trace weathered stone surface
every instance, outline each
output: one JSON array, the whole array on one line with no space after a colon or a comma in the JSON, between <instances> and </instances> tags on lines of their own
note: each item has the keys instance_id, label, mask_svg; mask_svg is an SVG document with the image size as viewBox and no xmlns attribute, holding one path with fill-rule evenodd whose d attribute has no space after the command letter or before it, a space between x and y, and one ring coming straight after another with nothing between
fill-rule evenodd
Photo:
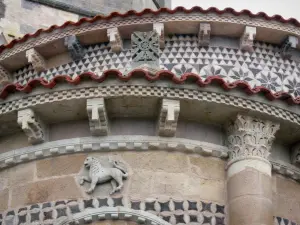
<instances>
[{"instance_id":1,"label":"weathered stone surface","mask_svg":"<svg viewBox=\"0 0 300 225\"><path fill-rule=\"evenodd\" d=\"M224 180L225 178L225 161L211 157L194 156L190 156L189 158L191 165L191 171L193 174L203 178L214 179L219 179Z\"/></svg>"},{"instance_id":2,"label":"weathered stone surface","mask_svg":"<svg viewBox=\"0 0 300 225\"><path fill-rule=\"evenodd\" d=\"M279 175L274 175L273 178L273 197L274 215L289 219L290 220L295 222L300 223L300 213L299 215L300 207L300 188L299 190L300 185L297 182L287 178L285 178Z\"/></svg>"},{"instance_id":3,"label":"weathered stone surface","mask_svg":"<svg viewBox=\"0 0 300 225\"><path fill-rule=\"evenodd\" d=\"M70 155L55 157L47 159L37 161L37 177L39 178L43 178L47 177L64 175L73 174L77 174L80 170L87 155L85 154L77 154L75 155Z\"/></svg>"},{"instance_id":4,"label":"weathered stone surface","mask_svg":"<svg viewBox=\"0 0 300 225\"><path fill-rule=\"evenodd\" d=\"M120 155L124 160L127 163L133 168L143 169L145 170L171 172L176 173L180 173L184 172L188 170L187 158L186 154L177 152L172 152L172 153L164 151L160 151L152 152L146 151L148 152L128 152L120 153Z\"/></svg>"},{"instance_id":5,"label":"weathered stone surface","mask_svg":"<svg viewBox=\"0 0 300 225\"><path fill-rule=\"evenodd\" d=\"M11 207L15 207L35 203L52 201L62 199L74 199L82 197L81 193L78 187L75 182L74 178L68 175L67 177L52 179L29 183L25 185L13 188L12 190Z\"/></svg>"},{"instance_id":6,"label":"weathered stone surface","mask_svg":"<svg viewBox=\"0 0 300 225\"><path fill-rule=\"evenodd\" d=\"M179 197L183 198L183 196L187 195L188 191L186 189L186 185L187 175L178 173L155 173L154 179L153 186L152 194L156 196L162 196L160 195L166 196Z\"/></svg>"},{"instance_id":7,"label":"weathered stone surface","mask_svg":"<svg viewBox=\"0 0 300 225\"><path fill-rule=\"evenodd\" d=\"M6 189L0 192L0 212L5 210L9 207L8 206L9 193L8 189Z\"/></svg>"},{"instance_id":8,"label":"weathered stone surface","mask_svg":"<svg viewBox=\"0 0 300 225\"><path fill-rule=\"evenodd\" d=\"M183 190L184 195L185 197L189 196L190 198L194 198L196 197L206 201L212 201L220 203L224 203L225 201L225 181L208 179L205 179L193 176L188 176L187 182Z\"/></svg>"},{"instance_id":9,"label":"weathered stone surface","mask_svg":"<svg viewBox=\"0 0 300 225\"><path fill-rule=\"evenodd\" d=\"M152 181L155 174L151 172L142 170L135 170L130 178L130 187L129 191L131 196L138 197L142 197L140 196L147 197L148 197L151 192L152 186Z\"/></svg>"},{"instance_id":10,"label":"weathered stone surface","mask_svg":"<svg viewBox=\"0 0 300 225\"><path fill-rule=\"evenodd\" d=\"M21 164L11 168L7 170L9 175L8 184L11 187L17 186L26 183L33 181L34 177L35 169L35 162L28 162L30 163Z\"/></svg>"},{"instance_id":11,"label":"weathered stone surface","mask_svg":"<svg viewBox=\"0 0 300 225\"><path fill-rule=\"evenodd\" d=\"M272 189L270 188L272 184L270 183L272 182L271 177L259 171L252 168L247 168L247 169L229 178L227 182L228 199L232 200L238 197L248 195L254 195L264 197L262 198L272 199Z\"/></svg>"}]
</instances>

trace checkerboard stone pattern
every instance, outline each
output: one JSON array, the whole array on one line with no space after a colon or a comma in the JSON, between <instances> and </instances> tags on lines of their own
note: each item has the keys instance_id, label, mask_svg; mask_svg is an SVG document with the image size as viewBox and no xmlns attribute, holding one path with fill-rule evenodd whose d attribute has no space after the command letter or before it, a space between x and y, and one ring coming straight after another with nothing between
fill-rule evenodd
<instances>
[{"instance_id":1,"label":"checkerboard stone pattern","mask_svg":"<svg viewBox=\"0 0 300 225\"><path fill-rule=\"evenodd\" d=\"M199 74L202 80L212 75L218 75L228 82L232 82L240 80L248 82L251 87L263 86L275 92L283 91L288 92L295 97L300 96L300 79L299 62L291 60L284 59L280 56L279 47L275 45L258 42L254 42L254 52L250 53L241 51L237 48L213 47L215 46L203 47L198 47L197 36L187 35L175 35L165 39L165 48L159 51L159 64L160 68L169 70L178 76L184 73L194 73ZM47 80L51 80L55 75L68 75L74 78L79 74L88 71L94 72L100 77L105 70L112 69L118 69L122 72L128 71L131 67L132 53L130 48L125 49L120 53L113 53L108 43L104 43L85 47L87 52L82 59L39 73L35 73L32 67L28 66L15 72L14 77L14 81L23 85L33 78L38 78L42 77Z\"/></svg>"},{"instance_id":2,"label":"checkerboard stone pattern","mask_svg":"<svg viewBox=\"0 0 300 225\"><path fill-rule=\"evenodd\" d=\"M207 225L224 225L225 223L224 206L219 204L188 200L165 200L163 201L155 199L145 201L133 200L129 200L120 196L119 198L94 198L82 200L65 200L31 205L8 211L0 215L0 225L33 224L45 224L52 225L56 220L64 218L72 218L72 215L91 209L105 207L127 207L132 209L145 211L153 214L172 224L184 224Z\"/></svg>"}]
</instances>

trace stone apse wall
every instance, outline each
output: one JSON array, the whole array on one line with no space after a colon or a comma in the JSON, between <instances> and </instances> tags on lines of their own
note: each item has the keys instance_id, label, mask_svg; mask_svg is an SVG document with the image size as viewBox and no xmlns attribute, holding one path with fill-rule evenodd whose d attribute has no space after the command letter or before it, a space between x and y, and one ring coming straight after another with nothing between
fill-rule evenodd
<instances>
[{"instance_id":1,"label":"stone apse wall","mask_svg":"<svg viewBox=\"0 0 300 225\"><path fill-rule=\"evenodd\" d=\"M155 12L147 10L139 14L127 14L89 20L36 34L1 47L0 62L1 87L0 104L0 225L43 224L132 224L251 225L256 224L295 225L300 223L299 210L300 177L299 128L300 120L298 80L299 76L298 27L294 24L287 25L279 20L252 15L250 19L226 11L226 15L212 9L205 13L199 8L188 11L180 8L173 11L163 10ZM225 22L227 29L222 29Z\"/></svg>"}]
</instances>

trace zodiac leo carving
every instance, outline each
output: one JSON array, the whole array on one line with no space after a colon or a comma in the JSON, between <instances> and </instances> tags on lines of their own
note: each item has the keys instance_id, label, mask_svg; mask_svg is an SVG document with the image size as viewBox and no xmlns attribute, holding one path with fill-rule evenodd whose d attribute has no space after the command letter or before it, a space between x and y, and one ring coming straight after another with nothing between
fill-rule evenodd
<instances>
[{"instance_id":1,"label":"zodiac leo carving","mask_svg":"<svg viewBox=\"0 0 300 225\"><path fill-rule=\"evenodd\" d=\"M95 189L97 184L106 183L104 182L110 181L113 188L113 189L110 193L111 195L116 192L121 190L123 186L123 178L127 178L128 177L128 173L119 165L117 161L112 161L112 163L113 167L103 167L99 160L97 158L88 156L90 157L85 158L84 165L89 171L89 175L81 177L80 181L80 185L84 185L84 182L88 182L91 183L90 188L85 191L89 194L93 193Z\"/></svg>"}]
</instances>

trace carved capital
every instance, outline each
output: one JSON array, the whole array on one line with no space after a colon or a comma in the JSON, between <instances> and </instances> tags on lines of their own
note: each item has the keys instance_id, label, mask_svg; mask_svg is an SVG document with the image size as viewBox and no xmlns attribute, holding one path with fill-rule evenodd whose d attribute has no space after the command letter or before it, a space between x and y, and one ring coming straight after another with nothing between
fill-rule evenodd
<instances>
[{"instance_id":1,"label":"carved capital","mask_svg":"<svg viewBox=\"0 0 300 225\"><path fill-rule=\"evenodd\" d=\"M4 67L0 65L0 85L4 85L8 83L12 82L12 76Z\"/></svg>"},{"instance_id":2,"label":"carved capital","mask_svg":"<svg viewBox=\"0 0 300 225\"><path fill-rule=\"evenodd\" d=\"M159 38L159 45L161 49L165 47L164 29L164 24L162 23L154 23L153 26L153 30L158 34Z\"/></svg>"},{"instance_id":3,"label":"carved capital","mask_svg":"<svg viewBox=\"0 0 300 225\"><path fill-rule=\"evenodd\" d=\"M296 166L300 168L300 143L296 144L296 145L292 147L291 152L291 163Z\"/></svg>"},{"instance_id":4,"label":"carved capital","mask_svg":"<svg viewBox=\"0 0 300 225\"><path fill-rule=\"evenodd\" d=\"M274 123L270 121L261 120L248 116L242 115L238 115L236 119L233 123L229 125L228 130L228 141L230 153L230 161L236 161L240 159L255 157L263 158L264 159L268 159L270 149L272 144L275 137L275 134L279 128L279 124Z\"/></svg>"},{"instance_id":5,"label":"carved capital","mask_svg":"<svg viewBox=\"0 0 300 225\"><path fill-rule=\"evenodd\" d=\"M34 112L32 109L26 109L18 111L18 116L17 121L22 130L23 130L28 137L28 139L29 143L33 144L37 144L45 141L46 139L46 131L45 126L43 123Z\"/></svg>"},{"instance_id":6,"label":"carved capital","mask_svg":"<svg viewBox=\"0 0 300 225\"><path fill-rule=\"evenodd\" d=\"M123 41L119 32L118 28L110 28L108 29L107 30L107 35L109 39L111 48L113 52L119 53L123 48Z\"/></svg>"},{"instance_id":7,"label":"carved capital","mask_svg":"<svg viewBox=\"0 0 300 225\"><path fill-rule=\"evenodd\" d=\"M74 61L78 60L82 58L85 52L83 47L80 43L76 36L74 35L66 37L65 36L64 43L70 53L71 56Z\"/></svg>"},{"instance_id":8,"label":"carved capital","mask_svg":"<svg viewBox=\"0 0 300 225\"><path fill-rule=\"evenodd\" d=\"M282 57L286 59L287 59L291 58L292 54L291 56L291 50L296 48L298 44L298 38L294 36L287 36L289 37L285 37L287 38L282 42L280 50L281 54Z\"/></svg>"},{"instance_id":9,"label":"carved capital","mask_svg":"<svg viewBox=\"0 0 300 225\"><path fill-rule=\"evenodd\" d=\"M28 62L32 64L33 68L36 72L41 72L47 69L46 61L42 55L33 48L26 51L26 56L28 60Z\"/></svg>"},{"instance_id":10,"label":"carved capital","mask_svg":"<svg viewBox=\"0 0 300 225\"><path fill-rule=\"evenodd\" d=\"M106 111L105 102L103 98L95 98L93 99L87 99L87 112L89 120L90 130L93 136L100 136L107 135L108 133L108 120Z\"/></svg>"},{"instance_id":11,"label":"carved capital","mask_svg":"<svg viewBox=\"0 0 300 225\"><path fill-rule=\"evenodd\" d=\"M211 27L209 23L200 23L200 26L198 36L198 42L199 46L209 46L210 40Z\"/></svg>"},{"instance_id":12,"label":"carved capital","mask_svg":"<svg viewBox=\"0 0 300 225\"><path fill-rule=\"evenodd\" d=\"M180 101L176 100L164 99L162 101L160 113L158 123L158 135L161 136L165 136L170 137L175 136L177 125L178 118L180 111Z\"/></svg>"},{"instance_id":13,"label":"carved capital","mask_svg":"<svg viewBox=\"0 0 300 225\"><path fill-rule=\"evenodd\" d=\"M253 47L253 43L255 39L256 35L256 27L246 26L243 34L240 39L240 49L245 51L252 52L254 51Z\"/></svg>"}]
</instances>

